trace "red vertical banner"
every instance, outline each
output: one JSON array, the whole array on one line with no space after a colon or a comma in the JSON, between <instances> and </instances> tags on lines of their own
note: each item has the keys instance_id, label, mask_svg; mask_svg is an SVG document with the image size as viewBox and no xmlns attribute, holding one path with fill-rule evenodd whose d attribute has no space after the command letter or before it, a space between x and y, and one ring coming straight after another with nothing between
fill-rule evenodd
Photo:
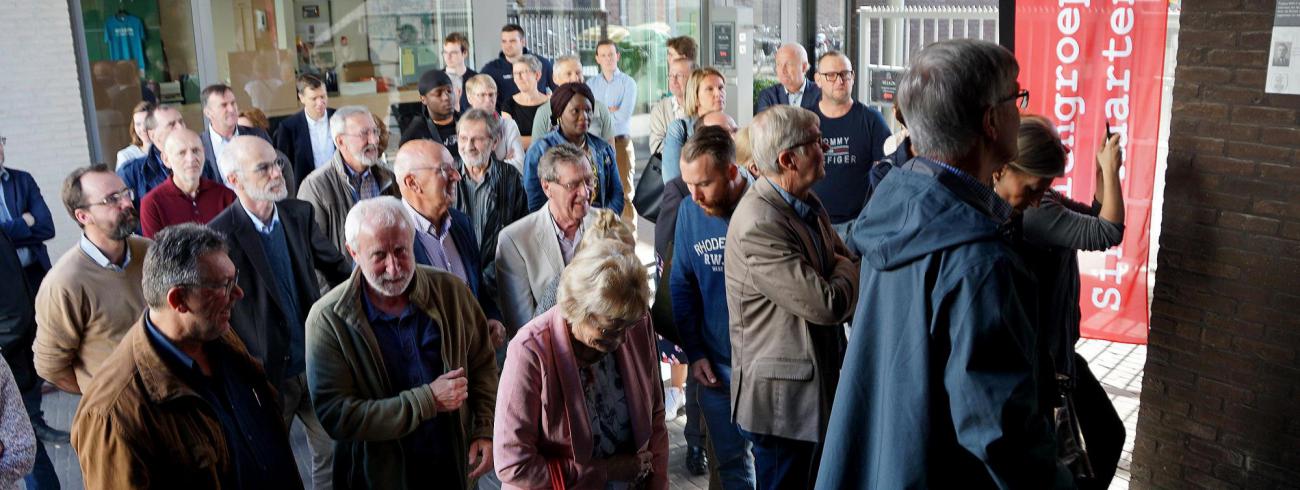
<instances>
[{"instance_id":1,"label":"red vertical banner","mask_svg":"<svg viewBox=\"0 0 1300 490\"><path fill-rule=\"evenodd\" d=\"M1104 252L1080 253L1082 336L1131 343L1146 343L1148 327L1148 261L1153 188L1155 180L1166 38L1167 0L1017 0L1016 5L1015 46L1020 68L1020 85L1031 92L1029 112L1053 119L1065 145L1070 147L1065 176L1054 182L1054 188L1078 202L1092 203L1096 176L1095 156L1109 123L1111 131L1120 135L1125 160L1120 177L1124 193L1126 226L1122 244Z\"/></svg>"}]
</instances>

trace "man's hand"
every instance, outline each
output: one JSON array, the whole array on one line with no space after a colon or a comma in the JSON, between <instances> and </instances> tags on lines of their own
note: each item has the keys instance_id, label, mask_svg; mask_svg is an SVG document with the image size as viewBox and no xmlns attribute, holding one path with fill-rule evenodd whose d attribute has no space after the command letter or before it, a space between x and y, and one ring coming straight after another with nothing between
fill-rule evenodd
<instances>
[{"instance_id":1,"label":"man's hand","mask_svg":"<svg viewBox=\"0 0 1300 490\"><path fill-rule=\"evenodd\" d=\"M34 226L36 224L36 220L34 216L29 212L25 212L27 213L23 213L22 217L24 221L28 227Z\"/></svg>"},{"instance_id":2,"label":"man's hand","mask_svg":"<svg viewBox=\"0 0 1300 490\"><path fill-rule=\"evenodd\" d=\"M66 392L79 395L82 394L75 375L69 375L59 379L49 381L59 389Z\"/></svg>"},{"instance_id":3,"label":"man's hand","mask_svg":"<svg viewBox=\"0 0 1300 490\"><path fill-rule=\"evenodd\" d=\"M710 361L706 359L699 359L690 364L691 373L695 380L705 387L714 388L719 388L721 385L714 373L711 367Z\"/></svg>"},{"instance_id":4,"label":"man's hand","mask_svg":"<svg viewBox=\"0 0 1300 490\"><path fill-rule=\"evenodd\" d=\"M435 400L437 410L445 412L459 409L467 397L467 384L464 368L458 368L440 376L430 384Z\"/></svg>"},{"instance_id":5,"label":"man's hand","mask_svg":"<svg viewBox=\"0 0 1300 490\"><path fill-rule=\"evenodd\" d=\"M469 479L473 480L485 474L493 468L493 457L492 440L487 438L480 438L472 441L469 447L468 462L473 468L468 475Z\"/></svg>"},{"instance_id":6,"label":"man's hand","mask_svg":"<svg viewBox=\"0 0 1300 490\"><path fill-rule=\"evenodd\" d=\"M499 320L489 319L487 321L489 333L489 339L494 349L498 349L504 344L506 332L504 325Z\"/></svg>"}]
</instances>

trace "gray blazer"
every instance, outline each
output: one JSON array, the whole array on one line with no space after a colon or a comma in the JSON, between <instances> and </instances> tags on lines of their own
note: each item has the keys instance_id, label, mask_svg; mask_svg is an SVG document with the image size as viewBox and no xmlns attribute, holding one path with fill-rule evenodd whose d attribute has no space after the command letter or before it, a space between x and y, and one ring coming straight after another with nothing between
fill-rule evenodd
<instances>
[{"instance_id":1,"label":"gray blazer","mask_svg":"<svg viewBox=\"0 0 1300 490\"><path fill-rule=\"evenodd\" d=\"M498 305L502 311L504 325L511 334L533 319L533 314L540 300L555 277L559 275L565 266L559 243L545 206L504 228L499 235L496 256L498 295ZM592 208L583 220L582 229L587 229L595 219L597 210Z\"/></svg>"}]
</instances>

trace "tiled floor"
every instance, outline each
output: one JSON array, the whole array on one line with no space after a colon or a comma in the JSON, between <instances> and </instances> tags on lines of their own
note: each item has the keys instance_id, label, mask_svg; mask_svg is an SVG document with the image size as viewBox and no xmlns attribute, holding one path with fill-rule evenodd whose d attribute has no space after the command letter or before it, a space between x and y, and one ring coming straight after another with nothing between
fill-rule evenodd
<instances>
[{"instance_id":1,"label":"tiled floor","mask_svg":"<svg viewBox=\"0 0 1300 490\"><path fill-rule=\"evenodd\" d=\"M1128 489L1129 467L1138 411L1138 404L1147 347L1092 340L1084 340L1077 350L1086 359L1110 395L1127 429L1127 438L1118 473L1111 489ZM691 477L684 469L685 443L682 434L685 417L669 422L671 489L705 489L709 485L707 476ZM47 445L64 489L82 489L79 466L69 445ZM46 395L43 403L48 419L54 427L69 428L78 397L62 393ZM299 462L300 470L306 476L306 443L301 431L295 427L293 438L295 450L300 452Z\"/></svg>"}]
</instances>

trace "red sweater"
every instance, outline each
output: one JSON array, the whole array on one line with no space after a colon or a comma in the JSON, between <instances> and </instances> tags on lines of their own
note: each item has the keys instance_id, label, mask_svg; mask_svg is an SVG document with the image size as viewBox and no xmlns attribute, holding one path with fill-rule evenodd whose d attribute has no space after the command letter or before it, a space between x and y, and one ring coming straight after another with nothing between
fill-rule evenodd
<instances>
[{"instance_id":1,"label":"red sweater","mask_svg":"<svg viewBox=\"0 0 1300 490\"><path fill-rule=\"evenodd\" d=\"M143 235L150 238L167 226L184 223L194 222L205 224L214 218L228 206L236 200L236 194L224 185L207 179L201 179L196 197L192 199L177 187L173 179L169 178L143 197L141 202L140 219Z\"/></svg>"}]
</instances>

